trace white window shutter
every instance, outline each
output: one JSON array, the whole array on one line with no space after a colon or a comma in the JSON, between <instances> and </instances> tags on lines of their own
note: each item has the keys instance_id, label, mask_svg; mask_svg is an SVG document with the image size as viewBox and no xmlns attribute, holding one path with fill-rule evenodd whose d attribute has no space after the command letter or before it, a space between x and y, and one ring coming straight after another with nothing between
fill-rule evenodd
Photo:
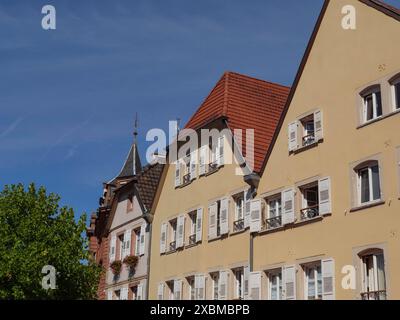
<instances>
[{"instance_id":1,"label":"white window shutter","mask_svg":"<svg viewBox=\"0 0 400 320\"><path fill-rule=\"evenodd\" d=\"M329 177L318 180L320 181L319 182L319 214L324 215L332 213L331 204L331 181Z\"/></svg>"},{"instance_id":2,"label":"white window shutter","mask_svg":"<svg viewBox=\"0 0 400 320\"><path fill-rule=\"evenodd\" d=\"M179 248L183 247L184 245L184 233L185 217L184 215L180 215L177 219L177 232L176 247Z\"/></svg>"},{"instance_id":3,"label":"white window shutter","mask_svg":"<svg viewBox=\"0 0 400 320\"><path fill-rule=\"evenodd\" d=\"M164 300L164 283L159 283L158 285L158 289L157 294L158 300Z\"/></svg>"},{"instance_id":4,"label":"white window shutter","mask_svg":"<svg viewBox=\"0 0 400 320\"><path fill-rule=\"evenodd\" d=\"M294 265L290 266L285 266L282 271L283 271L283 296L285 300L296 300L296 269Z\"/></svg>"},{"instance_id":5,"label":"white window shutter","mask_svg":"<svg viewBox=\"0 0 400 320\"><path fill-rule=\"evenodd\" d=\"M250 270L249 266L245 266L244 269L244 299L247 300L249 299L249 280Z\"/></svg>"},{"instance_id":6,"label":"white window shutter","mask_svg":"<svg viewBox=\"0 0 400 320\"><path fill-rule=\"evenodd\" d=\"M319 110L314 113L314 125L315 135L315 139L317 142L323 139L323 114L321 110Z\"/></svg>"},{"instance_id":7,"label":"white window shutter","mask_svg":"<svg viewBox=\"0 0 400 320\"><path fill-rule=\"evenodd\" d=\"M205 300L205 276L203 275L196 275L195 278L195 289L196 295L195 293L196 300Z\"/></svg>"},{"instance_id":8,"label":"white window shutter","mask_svg":"<svg viewBox=\"0 0 400 320\"><path fill-rule=\"evenodd\" d=\"M177 187L181 185L181 165L180 160L177 160L175 164L175 187Z\"/></svg>"},{"instance_id":9,"label":"white window shutter","mask_svg":"<svg viewBox=\"0 0 400 320\"><path fill-rule=\"evenodd\" d=\"M288 129L288 135L289 151L293 151L297 149L298 147L298 122L296 121L291 123L290 122Z\"/></svg>"},{"instance_id":10,"label":"white window shutter","mask_svg":"<svg viewBox=\"0 0 400 320\"><path fill-rule=\"evenodd\" d=\"M140 238L140 255L144 255L145 253L145 248L146 230L146 223L144 223L141 225Z\"/></svg>"},{"instance_id":11,"label":"white window shutter","mask_svg":"<svg viewBox=\"0 0 400 320\"><path fill-rule=\"evenodd\" d=\"M194 150L190 155L190 179L193 180L196 178L197 160L197 150Z\"/></svg>"},{"instance_id":12,"label":"white window shutter","mask_svg":"<svg viewBox=\"0 0 400 320\"><path fill-rule=\"evenodd\" d=\"M209 150L208 146L205 145L200 148L199 166L199 175L204 175L206 172L206 165L208 162L208 154Z\"/></svg>"},{"instance_id":13,"label":"white window shutter","mask_svg":"<svg viewBox=\"0 0 400 320\"><path fill-rule=\"evenodd\" d=\"M218 290L219 292L219 300L227 300L228 298L228 271L220 271L219 276Z\"/></svg>"},{"instance_id":14,"label":"white window shutter","mask_svg":"<svg viewBox=\"0 0 400 320\"><path fill-rule=\"evenodd\" d=\"M112 290L108 290L107 293L107 300L113 300L113 291Z\"/></svg>"},{"instance_id":15,"label":"white window shutter","mask_svg":"<svg viewBox=\"0 0 400 320\"><path fill-rule=\"evenodd\" d=\"M110 244L110 263L111 263L115 260L116 256L116 236L114 236L116 235L112 236Z\"/></svg>"},{"instance_id":16,"label":"white window shutter","mask_svg":"<svg viewBox=\"0 0 400 320\"><path fill-rule=\"evenodd\" d=\"M250 213L251 211L250 218L250 232L257 232L261 231L262 225L262 210L261 199L255 199L257 200L252 200L250 204Z\"/></svg>"},{"instance_id":17,"label":"white window shutter","mask_svg":"<svg viewBox=\"0 0 400 320\"><path fill-rule=\"evenodd\" d=\"M261 272L251 272L249 275L249 296L250 300L261 300Z\"/></svg>"},{"instance_id":18,"label":"white window shutter","mask_svg":"<svg viewBox=\"0 0 400 320\"><path fill-rule=\"evenodd\" d=\"M164 253L166 252L167 234L167 227L168 227L167 223L162 223L161 228L160 246L160 253Z\"/></svg>"},{"instance_id":19,"label":"white window shutter","mask_svg":"<svg viewBox=\"0 0 400 320\"><path fill-rule=\"evenodd\" d=\"M331 259L325 259L321 261L322 283L322 288L323 300L335 300L335 272L334 259L330 258Z\"/></svg>"},{"instance_id":20,"label":"white window shutter","mask_svg":"<svg viewBox=\"0 0 400 320\"><path fill-rule=\"evenodd\" d=\"M124 247L122 260L127 256L131 255L130 254L131 242L131 230L129 229L125 231L124 236Z\"/></svg>"},{"instance_id":21,"label":"white window shutter","mask_svg":"<svg viewBox=\"0 0 400 320\"><path fill-rule=\"evenodd\" d=\"M180 280L175 280L174 283L174 300L181 300L182 286L182 281Z\"/></svg>"},{"instance_id":22,"label":"white window shutter","mask_svg":"<svg viewBox=\"0 0 400 320\"><path fill-rule=\"evenodd\" d=\"M128 289L127 287L123 287L122 289L121 287L120 294L120 300L127 300L128 298Z\"/></svg>"},{"instance_id":23,"label":"white window shutter","mask_svg":"<svg viewBox=\"0 0 400 320\"><path fill-rule=\"evenodd\" d=\"M281 196L282 200L282 224L284 225L292 223L295 221L295 217L294 198L294 193L295 195L294 189L288 189L284 191L283 191Z\"/></svg>"},{"instance_id":24,"label":"white window shutter","mask_svg":"<svg viewBox=\"0 0 400 320\"><path fill-rule=\"evenodd\" d=\"M199 208L197 209L196 218L196 242L198 242L202 241L202 228L203 222L202 224L203 218L203 208Z\"/></svg>"},{"instance_id":25,"label":"white window shutter","mask_svg":"<svg viewBox=\"0 0 400 320\"><path fill-rule=\"evenodd\" d=\"M213 239L217 237L217 203L213 203L213 204L209 206L208 210L209 212L208 231L208 237L209 239Z\"/></svg>"},{"instance_id":26,"label":"white window shutter","mask_svg":"<svg viewBox=\"0 0 400 320\"><path fill-rule=\"evenodd\" d=\"M137 287L137 291L136 300L143 300L143 285L141 284L140 283Z\"/></svg>"},{"instance_id":27,"label":"white window shutter","mask_svg":"<svg viewBox=\"0 0 400 320\"><path fill-rule=\"evenodd\" d=\"M220 205L220 233L223 235L228 234L229 230L229 199L227 198L225 198L221 200Z\"/></svg>"},{"instance_id":28,"label":"white window shutter","mask_svg":"<svg viewBox=\"0 0 400 320\"><path fill-rule=\"evenodd\" d=\"M251 212L250 209L251 197L252 199L251 193L251 189L246 190L248 191L244 191L244 224L245 228L246 228L250 226L250 216Z\"/></svg>"},{"instance_id":29,"label":"white window shutter","mask_svg":"<svg viewBox=\"0 0 400 320\"><path fill-rule=\"evenodd\" d=\"M218 166L219 167L223 165L224 165L224 136L220 136L218 139L217 152L216 158Z\"/></svg>"}]
</instances>

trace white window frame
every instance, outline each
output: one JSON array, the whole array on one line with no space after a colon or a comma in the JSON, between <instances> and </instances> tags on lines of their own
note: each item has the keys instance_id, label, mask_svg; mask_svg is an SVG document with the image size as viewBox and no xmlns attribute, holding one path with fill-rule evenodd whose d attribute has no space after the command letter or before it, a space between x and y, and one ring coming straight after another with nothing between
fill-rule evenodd
<instances>
[{"instance_id":1,"label":"white window frame","mask_svg":"<svg viewBox=\"0 0 400 320\"><path fill-rule=\"evenodd\" d=\"M380 289L378 281L379 280L378 273L378 264L377 262L378 256L382 256L383 262L383 270L385 281L384 285L384 289L387 295L387 283L385 265L385 258L383 250L374 251L364 254L360 256L362 268L362 283L361 287L362 289L362 293L367 293L376 292ZM371 279L368 279L369 284L367 288L367 266L365 259L368 257L372 257L373 261L372 269L373 275L372 282L371 284ZM370 286L372 283L372 289Z\"/></svg>"},{"instance_id":2,"label":"white window frame","mask_svg":"<svg viewBox=\"0 0 400 320\"><path fill-rule=\"evenodd\" d=\"M140 256L140 246L141 232L141 228L137 228L134 230L135 236L135 256Z\"/></svg>"},{"instance_id":3,"label":"white window frame","mask_svg":"<svg viewBox=\"0 0 400 320\"><path fill-rule=\"evenodd\" d=\"M212 300L218 300L219 298L219 272L212 272L214 273L210 273L211 283Z\"/></svg>"},{"instance_id":4,"label":"white window frame","mask_svg":"<svg viewBox=\"0 0 400 320\"><path fill-rule=\"evenodd\" d=\"M244 300L244 268L242 267L233 270L234 275L235 287L234 285L235 290L234 294L236 299Z\"/></svg>"},{"instance_id":5,"label":"white window frame","mask_svg":"<svg viewBox=\"0 0 400 320\"><path fill-rule=\"evenodd\" d=\"M393 111L399 110L400 108L400 75L398 75L397 79L391 82L391 89L392 97ZM399 101L397 101L396 96L396 86L398 86L399 94L398 92L399 97Z\"/></svg>"},{"instance_id":6,"label":"white window frame","mask_svg":"<svg viewBox=\"0 0 400 320\"><path fill-rule=\"evenodd\" d=\"M120 245L119 246L119 260L122 260L123 258L124 251L125 247L125 234L122 234L118 236L118 240Z\"/></svg>"},{"instance_id":7,"label":"white window frame","mask_svg":"<svg viewBox=\"0 0 400 320\"><path fill-rule=\"evenodd\" d=\"M168 228L171 229L167 232L167 236L169 236L169 240L167 244L167 251L171 251L170 247L171 243L175 242L175 250L176 250L177 232L177 218L173 218L175 219L171 219L168 223Z\"/></svg>"},{"instance_id":8,"label":"white window frame","mask_svg":"<svg viewBox=\"0 0 400 320\"><path fill-rule=\"evenodd\" d=\"M373 203L378 202L382 200L381 179L381 172L380 168L379 163L374 163L357 169L357 182L358 204L361 205L367 205ZM361 172L368 170L369 196L369 201L366 202L362 202L362 188L361 190L362 182L362 177ZM372 169L373 167L377 167L378 169L379 185L379 191L380 195L378 199L373 199L374 195L373 181L372 176Z\"/></svg>"},{"instance_id":9,"label":"white window frame","mask_svg":"<svg viewBox=\"0 0 400 320\"><path fill-rule=\"evenodd\" d=\"M316 262L303 265L304 275L304 296L305 300L322 300L323 298L323 289L322 266L321 261ZM312 270L314 277L314 299L309 299L308 291L309 283L309 278L308 271ZM319 269L319 277L321 281L321 292L318 292L318 267Z\"/></svg>"},{"instance_id":10,"label":"white window frame","mask_svg":"<svg viewBox=\"0 0 400 320\"><path fill-rule=\"evenodd\" d=\"M273 286L272 282L274 277L277 279L276 288L276 297L278 298L273 300L283 300L283 294L282 289L283 291L283 286L282 269L280 268L281 269L276 269L267 271L268 287L268 300L272 300L272 292Z\"/></svg>"},{"instance_id":11,"label":"white window frame","mask_svg":"<svg viewBox=\"0 0 400 320\"><path fill-rule=\"evenodd\" d=\"M197 210L195 210L188 213L190 224L190 232L189 237L192 236L196 236L197 224Z\"/></svg>"},{"instance_id":12,"label":"white window frame","mask_svg":"<svg viewBox=\"0 0 400 320\"><path fill-rule=\"evenodd\" d=\"M240 193L242 194L236 196L234 199L235 199L234 204L235 202L235 221L244 220L245 202L243 193ZM240 200L241 204L239 205L238 201L239 202Z\"/></svg>"},{"instance_id":13,"label":"white window frame","mask_svg":"<svg viewBox=\"0 0 400 320\"><path fill-rule=\"evenodd\" d=\"M363 122L366 123L373 121L383 116L382 94L382 92L380 86L370 90L362 95L363 116ZM367 120L367 112L368 114L367 105L367 97L370 97L368 96L372 96L372 106L373 112L372 119ZM381 109L382 114L378 116L377 112L378 110L377 98L377 94L378 92L381 96Z\"/></svg>"},{"instance_id":14,"label":"white window frame","mask_svg":"<svg viewBox=\"0 0 400 320\"><path fill-rule=\"evenodd\" d=\"M300 119L301 129L302 129L301 144L302 147L307 147L305 146L311 145L317 142L316 137L315 121L314 117L314 113ZM311 143L305 144L304 142L304 138L308 136L310 133L310 132L312 132L314 137L313 136L314 141ZM313 129L313 130L309 132L308 128L307 129L307 124L312 123Z\"/></svg>"},{"instance_id":15,"label":"white window frame","mask_svg":"<svg viewBox=\"0 0 400 320\"><path fill-rule=\"evenodd\" d=\"M196 300L196 295L195 280L195 276L189 276L188 278L187 276L188 290L188 300Z\"/></svg>"}]
</instances>

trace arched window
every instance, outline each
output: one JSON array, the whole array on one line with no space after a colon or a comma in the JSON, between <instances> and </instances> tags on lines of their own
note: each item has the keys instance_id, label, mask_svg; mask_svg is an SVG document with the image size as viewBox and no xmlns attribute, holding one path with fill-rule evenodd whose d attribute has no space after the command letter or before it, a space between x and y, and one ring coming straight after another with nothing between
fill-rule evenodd
<instances>
[{"instance_id":1,"label":"arched window","mask_svg":"<svg viewBox=\"0 0 400 320\"><path fill-rule=\"evenodd\" d=\"M380 171L379 164L377 160L370 160L357 165L354 170L357 176L357 187L358 201L358 205L363 205L382 200L381 199L381 184Z\"/></svg>"},{"instance_id":2,"label":"arched window","mask_svg":"<svg viewBox=\"0 0 400 320\"><path fill-rule=\"evenodd\" d=\"M392 104L394 108L394 110L396 110L400 109L400 73L396 75L389 80L389 84L391 85L392 101Z\"/></svg>"},{"instance_id":3,"label":"arched window","mask_svg":"<svg viewBox=\"0 0 400 320\"><path fill-rule=\"evenodd\" d=\"M362 99L363 113L363 122L365 123L373 120L382 116L383 113L382 104L381 88L380 85L372 85L365 89L360 93Z\"/></svg>"},{"instance_id":4,"label":"arched window","mask_svg":"<svg viewBox=\"0 0 400 320\"><path fill-rule=\"evenodd\" d=\"M386 300L387 295L386 292L386 283L385 266L384 251L381 249L374 248L372 249L368 249L363 251L358 254L361 261L362 284L361 288L361 298L364 300Z\"/></svg>"}]
</instances>

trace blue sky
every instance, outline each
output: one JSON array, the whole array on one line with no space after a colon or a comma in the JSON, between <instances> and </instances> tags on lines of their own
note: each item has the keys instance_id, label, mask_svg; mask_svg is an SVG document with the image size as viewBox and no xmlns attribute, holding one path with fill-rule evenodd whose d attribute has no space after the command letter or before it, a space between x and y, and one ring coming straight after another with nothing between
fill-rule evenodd
<instances>
[{"instance_id":1,"label":"blue sky","mask_svg":"<svg viewBox=\"0 0 400 320\"><path fill-rule=\"evenodd\" d=\"M102 187L101 183L113 177L120 169L132 140L132 128L135 112L139 114L139 146L143 159L146 147L145 134L150 128L167 128L169 120L180 118L184 124L227 69L287 85L291 84L322 4L323 0L249 0L206 0L198 1L176 0L51 1L21 0L1 0L0 8L0 185L33 182L59 194L63 203L73 207L78 214L95 210ZM55 5L57 12L57 30L45 32L41 27L41 7L46 4ZM388 1L399 7L400 0Z\"/></svg>"}]
</instances>

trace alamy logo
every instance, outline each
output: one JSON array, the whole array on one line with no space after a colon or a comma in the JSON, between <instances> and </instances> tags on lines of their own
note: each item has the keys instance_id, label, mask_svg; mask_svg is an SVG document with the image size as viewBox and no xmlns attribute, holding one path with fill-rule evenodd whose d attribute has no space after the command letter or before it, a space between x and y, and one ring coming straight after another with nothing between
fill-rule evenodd
<instances>
[{"instance_id":1,"label":"alamy logo","mask_svg":"<svg viewBox=\"0 0 400 320\"><path fill-rule=\"evenodd\" d=\"M45 265L42 269L41 273L46 275L42 278L42 288L46 290L52 289L53 290L57 289L56 288L56 270L54 266L49 265Z\"/></svg>"},{"instance_id":2,"label":"alamy logo","mask_svg":"<svg viewBox=\"0 0 400 320\"><path fill-rule=\"evenodd\" d=\"M355 30L356 28L356 10L354 6L350 5L347 5L343 7L341 12L344 16L342 19L341 24L343 29L346 30Z\"/></svg>"},{"instance_id":3,"label":"alamy logo","mask_svg":"<svg viewBox=\"0 0 400 320\"><path fill-rule=\"evenodd\" d=\"M42 9L41 13L46 15L42 18L41 24L43 29L46 30L55 30L56 28L56 10L54 6L50 5L46 5L42 7Z\"/></svg>"}]
</instances>

